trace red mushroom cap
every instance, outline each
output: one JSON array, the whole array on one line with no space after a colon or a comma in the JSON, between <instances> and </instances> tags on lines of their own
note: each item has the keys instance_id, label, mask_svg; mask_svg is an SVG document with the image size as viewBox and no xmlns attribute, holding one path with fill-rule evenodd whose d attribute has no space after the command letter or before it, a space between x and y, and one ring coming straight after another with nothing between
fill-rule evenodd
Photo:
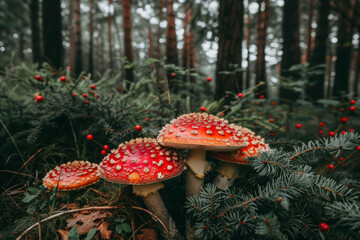
<instances>
[{"instance_id":1,"label":"red mushroom cap","mask_svg":"<svg viewBox=\"0 0 360 240\"><path fill-rule=\"evenodd\" d=\"M260 136L255 135L255 133L249 129L245 128L243 128L243 132L245 136L244 139L246 139L249 143L250 144L246 147L242 148L237 151L229 153L223 152L215 152L211 154L214 158L222 161L240 164L248 164L247 158L250 157L256 156L260 152L270 151L269 145L264 143L264 139Z\"/></svg>"},{"instance_id":2,"label":"red mushroom cap","mask_svg":"<svg viewBox=\"0 0 360 240\"><path fill-rule=\"evenodd\" d=\"M72 162L69 162L56 167L53 170L49 171L43 179L43 184L46 188L51 189L55 188L58 184L58 191L69 191L82 188L93 184L97 182L100 178L98 172L98 165L94 163L91 163L87 161L76 161Z\"/></svg>"},{"instance_id":3,"label":"red mushroom cap","mask_svg":"<svg viewBox=\"0 0 360 240\"><path fill-rule=\"evenodd\" d=\"M202 113L189 113L172 120L171 123L164 126L157 138L158 142L163 146L184 149L199 149L213 151L235 151L242 147L247 146L248 143L242 139L243 137L242 128L233 124L228 124L228 121L210 114Z\"/></svg>"},{"instance_id":4,"label":"red mushroom cap","mask_svg":"<svg viewBox=\"0 0 360 240\"><path fill-rule=\"evenodd\" d=\"M158 144L156 140L151 138L138 138L119 145L118 149L112 150L110 154L104 158L99 167L100 177L108 181L127 184L140 185L154 183L175 177L181 174L185 167L185 163L182 156L175 150L165 148Z\"/></svg>"}]
</instances>

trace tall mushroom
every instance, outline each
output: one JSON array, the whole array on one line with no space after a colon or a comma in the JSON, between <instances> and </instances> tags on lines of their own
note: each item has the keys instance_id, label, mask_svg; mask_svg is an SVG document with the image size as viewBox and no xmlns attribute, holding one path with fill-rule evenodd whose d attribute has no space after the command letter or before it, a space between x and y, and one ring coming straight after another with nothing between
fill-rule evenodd
<instances>
[{"instance_id":1,"label":"tall mushroom","mask_svg":"<svg viewBox=\"0 0 360 240\"><path fill-rule=\"evenodd\" d=\"M189 155L187 158L187 164L191 171L187 171L186 190L187 196L198 195L203 184L205 173L210 170L210 166L206 159L206 151L235 151L247 145L248 143L242 139L243 136L240 128L233 124L228 124L228 121L210 114L202 113L191 113L189 114L185 114L171 121L171 123L164 126L157 138L158 142L163 146L184 149L190 149Z\"/></svg>"},{"instance_id":2,"label":"tall mushroom","mask_svg":"<svg viewBox=\"0 0 360 240\"><path fill-rule=\"evenodd\" d=\"M176 239L180 239L181 237L171 217L166 208L158 191L163 188L163 181L180 175L184 169L185 165L183 158L177 151L160 146L155 139L149 138L138 138L119 145L117 150L111 150L111 154L107 155L99 165L99 173L101 178L112 182L133 185L133 192L137 195L142 197L147 208L160 218L169 230L171 235Z\"/></svg>"},{"instance_id":3,"label":"tall mushroom","mask_svg":"<svg viewBox=\"0 0 360 240\"><path fill-rule=\"evenodd\" d=\"M99 181L98 165L94 163L91 163L87 161L72 161L74 162L69 162L56 167L53 170L49 171L43 179L43 185L49 189L53 189L58 185L58 191L69 191L82 188L93 184Z\"/></svg>"},{"instance_id":4,"label":"tall mushroom","mask_svg":"<svg viewBox=\"0 0 360 240\"><path fill-rule=\"evenodd\" d=\"M234 183L235 178L239 177L243 177L247 173L245 169L240 165L247 165L248 163L247 158L257 156L261 152L270 151L268 144L264 144L264 139L260 136L255 135L255 133L249 129L245 128L241 128L244 135L244 139L249 142L249 145L234 152L215 152L211 153L211 156L218 160L223 162L218 166L217 171L219 173L214 181L215 185L220 189L225 190Z\"/></svg>"}]
</instances>

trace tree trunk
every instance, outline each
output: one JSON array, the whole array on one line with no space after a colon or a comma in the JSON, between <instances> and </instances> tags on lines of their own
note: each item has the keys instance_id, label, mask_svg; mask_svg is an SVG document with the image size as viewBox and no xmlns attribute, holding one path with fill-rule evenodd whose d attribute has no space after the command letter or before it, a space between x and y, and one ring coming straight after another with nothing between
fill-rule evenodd
<instances>
[{"instance_id":1,"label":"tree trunk","mask_svg":"<svg viewBox=\"0 0 360 240\"><path fill-rule=\"evenodd\" d=\"M133 62L133 51L131 37L131 1L129 0L122 0L123 12L124 33L124 42L125 46L124 48L125 56L129 62ZM133 70L132 68L128 68L124 71L126 71L125 76L126 74L126 80L131 81L133 81Z\"/></svg>"},{"instance_id":2,"label":"tree trunk","mask_svg":"<svg viewBox=\"0 0 360 240\"><path fill-rule=\"evenodd\" d=\"M117 38L119 46L119 51L120 57L123 57L122 47L121 40L120 28L117 23L116 18L117 20L117 16L114 8L114 22Z\"/></svg>"},{"instance_id":3,"label":"tree trunk","mask_svg":"<svg viewBox=\"0 0 360 240\"><path fill-rule=\"evenodd\" d=\"M230 75L220 73L223 71L233 71L241 67L242 59L243 22L243 13L244 11L243 0L234 1L230 0L220 1L219 14L219 24L218 37L219 35L216 75L216 97L219 99L225 96L225 91L240 92L241 90L242 74L240 71Z\"/></svg>"},{"instance_id":4,"label":"tree trunk","mask_svg":"<svg viewBox=\"0 0 360 240\"><path fill-rule=\"evenodd\" d=\"M109 8L107 20L108 36L109 54L109 58L110 64L109 66L111 71L112 71L114 64L113 66L113 61L112 44L112 38L111 23L112 19L111 14L111 8L113 4L113 2L112 0L108 0L108 4Z\"/></svg>"},{"instance_id":5,"label":"tree trunk","mask_svg":"<svg viewBox=\"0 0 360 240\"><path fill-rule=\"evenodd\" d=\"M299 35L300 13L300 4L299 0L285 0L285 3L283 9L284 14L283 19L283 26L282 24L283 32L283 52L281 66L281 76L289 78L295 78L298 76L291 75L286 71L292 66L301 62L301 54L299 42ZM287 100L294 100L298 98L299 94L293 90L285 88L280 88L280 97Z\"/></svg>"},{"instance_id":6,"label":"tree trunk","mask_svg":"<svg viewBox=\"0 0 360 240\"><path fill-rule=\"evenodd\" d=\"M43 24L43 34L44 56L46 61L50 63L52 67L59 68L63 66L63 55L62 34L62 30L61 17L60 13L61 11L60 0L43 0L42 12Z\"/></svg>"},{"instance_id":7,"label":"tree trunk","mask_svg":"<svg viewBox=\"0 0 360 240\"><path fill-rule=\"evenodd\" d=\"M36 63L40 63L42 59L41 54L41 42L40 33L39 14L39 0L31 0L30 3L30 13L32 37L32 50L33 62Z\"/></svg>"},{"instance_id":8,"label":"tree trunk","mask_svg":"<svg viewBox=\"0 0 360 240\"><path fill-rule=\"evenodd\" d=\"M74 44L73 35L74 37L73 30L73 1L69 1L69 7L68 5L69 11L69 46L69 65L72 70L74 67Z\"/></svg>"},{"instance_id":9,"label":"tree trunk","mask_svg":"<svg viewBox=\"0 0 360 240\"><path fill-rule=\"evenodd\" d=\"M90 40L89 45L89 72L91 75L93 79L94 77L94 73L93 56L93 52L94 44L93 42L94 38L93 34L94 35L93 17L94 14L93 13L94 10L93 5L93 0L89 0L90 14L89 33L90 37L89 35Z\"/></svg>"},{"instance_id":10,"label":"tree trunk","mask_svg":"<svg viewBox=\"0 0 360 240\"><path fill-rule=\"evenodd\" d=\"M153 38L151 24L149 24L148 36L149 40L149 58L153 58L153 53L154 49L153 42Z\"/></svg>"},{"instance_id":11,"label":"tree trunk","mask_svg":"<svg viewBox=\"0 0 360 240\"><path fill-rule=\"evenodd\" d=\"M161 50L160 46L161 30L160 23L162 19L162 15L163 15L162 9L164 5L164 0L160 0L159 5L159 17L158 15L159 20L157 36L157 58L160 59L162 58Z\"/></svg>"},{"instance_id":12,"label":"tree trunk","mask_svg":"<svg viewBox=\"0 0 360 240\"><path fill-rule=\"evenodd\" d=\"M82 48L81 25L81 21L80 4L80 0L75 0L74 3L74 7L75 27L75 67L74 72L77 76L78 75L82 72L83 68L82 63Z\"/></svg>"},{"instance_id":13,"label":"tree trunk","mask_svg":"<svg viewBox=\"0 0 360 240\"><path fill-rule=\"evenodd\" d=\"M184 28L184 45L182 55L182 64L185 69L189 70L186 76L186 81L189 82L195 82L195 78L190 76L191 72L190 73L190 69L195 69L196 53L194 46L194 34L191 29L191 24L193 16L192 15L192 9L190 3L185 6Z\"/></svg>"},{"instance_id":14,"label":"tree trunk","mask_svg":"<svg viewBox=\"0 0 360 240\"><path fill-rule=\"evenodd\" d=\"M257 28L256 39L257 50L256 71L256 84L260 83L261 82L266 82L266 75L265 54L266 36L268 24L269 8L269 0L258 0L259 5L261 7L262 1L265 5L265 7L263 12L260 11L260 7L257 15L256 30ZM257 90L257 92L261 93L261 95L266 95L266 85L261 85ZM256 96L259 97L260 93Z\"/></svg>"},{"instance_id":15,"label":"tree trunk","mask_svg":"<svg viewBox=\"0 0 360 240\"><path fill-rule=\"evenodd\" d=\"M245 37L246 43L247 55L246 59L248 66L247 64L246 72L245 76L246 76L245 80L242 86L243 88L244 89L249 88L251 84L250 83L250 35L251 31L250 24L250 13L248 9L247 11L247 16L245 26L246 24L245 31Z\"/></svg>"},{"instance_id":16,"label":"tree trunk","mask_svg":"<svg viewBox=\"0 0 360 240\"><path fill-rule=\"evenodd\" d=\"M328 16L330 12L330 6L328 0L319 0L317 25L319 26L316 30L315 43L312 55L311 56L308 61L310 62L310 66L314 66L322 64L326 64L327 39L329 32L329 23ZM320 75L311 78L310 81L312 82L316 82L316 84L312 86L307 86L307 94L311 100L315 101L324 97L323 95L324 91L324 86L325 70L324 73Z\"/></svg>"},{"instance_id":17,"label":"tree trunk","mask_svg":"<svg viewBox=\"0 0 360 240\"><path fill-rule=\"evenodd\" d=\"M340 14L339 17L338 36L337 51L336 49L337 54L337 58L335 68L335 72L336 72L333 91L333 96L338 96L343 93L347 93L348 91L350 71L351 58L352 38L353 32L351 22ZM354 0L343 0L339 2L340 10L346 14L352 20L354 10L353 5Z\"/></svg>"},{"instance_id":18,"label":"tree trunk","mask_svg":"<svg viewBox=\"0 0 360 240\"><path fill-rule=\"evenodd\" d=\"M354 96L359 96L359 91L360 75L360 50L358 47L357 52L355 67L355 73L353 89L354 89Z\"/></svg>"},{"instance_id":19,"label":"tree trunk","mask_svg":"<svg viewBox=\"0 0 360 240\"><path fill-rule=\"evenodd\" d=\"M24 48L25 42L24 35L23 33L19 33L19 57L21 61L25 61Z\"/></svg>"},{"instance_id":20,"label":"tree trunk","mask_svg":"<svg viewBox=\"0 0 360 240\"><path fill-rule=\"evenodd\" d=\"M311 34L312 30L313 10L314 4L314 0L309 0L308 20L307 27L306 43L307 47L305 51L304 56L303 62L310 62L312 49L312 38ZM322 25L318 25L319 26L318 29L321 26L322 28ZM320 0L321 3L322 0Z\"/></svg>"},{"instance_id":21,"label":"tree trunk","mask_svg":"<svg viewBox=\"0 0 360 240\"><path fill-rule=\"evenodd\" d=\"M166 39L166 51L167 61L166 59L167 64L173 64L178 65L178 60L177 41L176 37L175 20L175 16L173 8L173 4L174 0L167 0L167 18Z\"/></svg>"}]
</instances>

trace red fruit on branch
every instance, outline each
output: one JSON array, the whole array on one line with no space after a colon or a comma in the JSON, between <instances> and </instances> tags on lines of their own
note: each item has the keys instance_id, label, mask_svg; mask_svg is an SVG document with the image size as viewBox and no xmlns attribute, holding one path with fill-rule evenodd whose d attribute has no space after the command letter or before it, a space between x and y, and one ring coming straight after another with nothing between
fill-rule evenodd
<instances>
[{"instance_id":1,"label":"red fruit on branch","mask_svg":"<svg viewBox=\"0 0 360 240\"><path fill-rule=\"evenodd\" d=\"M106 153L105 149L104 151L103 149L101 152L101 155L105 155Z\"/></svg>"},{"instance_id":2,"label":"red fruit on branch","mask_svg":"<svg viewBox=\"0 0 360 240\"><path fill-rule=\"evenodd\" d=\"M342 117L340 120L340 122L344 124L348 122L348 117Z\"/></svg>"},{"instance_id":3,"label":"red fruit on branch","mask_svg":"<svg viewBox=\"0 0 360 240\"><path fill-rule=\"evenodd\" d=\"M136 127L135 125L135 130L139 131L143 130L142 129L141 125L137 125Z\"/></svg>"},{"instance_id":4,"label":"red fruit on branch","mask_svg":"<svg viewBox=\"0 0 360 240\"><path fill-rule=\"evenodd\" d=\"M35 102L43 102L44 99L43 96L39 95L41 96L37 96L35 100Z\"/></svg>"},{"instance_id":5,"label":"red fruit on branch","mask_svg":"<svg viewBox=\"0 0 360 240\"><path fill-rule=\"evenodd\" d=\"M171 73L171 77L175 78L174 77L177 75L175 73Z\"/></svg>"},{"instance_id":6,"label":"red fruit on branch","mask_svg":"<svg viewBox=\"0 0 360 240\"><path fill-rule=\"evenodd\" d=\"M109 151L109 146L108 145L104 145L103 148L103 150L107 151L108 149Z\"/></svg>"},{"instance_id":7,"label":"red fruit on branch","mask_svg":"<svg viewBox=\"0 0 360 240\"><path fill-rule=\"evenodd\" d=\"M356 107L354 106L352 106L348 109L351 111L355 111L356 109Z\"/></svg>"},{"instance_id":8,"label":"red fruit on branch","mask_svg":"<svg viewBox=\"0 0 360 240\"><path fill-rule=\"evenodd\" d=\"M301 124L297 124L296 127L298 129L299 129L303 126Z\"/></svg>"},{"instance_id":9,"label":"red fruit on branch","mask_svg":"<svg viewBox=\"0 0 360 240\"><path fill-rule=\"evenodd\" d=\"M329 225L326 223L320 223L319 226L320 231L324 232L328 232L329 230Z\"/></svg>"},{"instance_id":10,"label":"red fruit on branch","mask_svg":"<svg viewBox=\"0 0 360 240\"><path fill-rule=\"evenodd\" d=\"M238 97L241 98L243 97L243 93L238 93Z\"/></svg>"},{"instance_id":11,"label":"red fruit on branch","mask_svg":"<svg viewBox=\"0 0 360 240\"><path fill-rule=\"evenodd\" d=\"M207 77L206 81L207 79L207 82L211 82L212 80L212 78L211 77Z\"/></svg>"},{"instance_id":12,"label":"red fruit on branch","mask_svg":"<svg viewBox=\"0 0 360 240\"><path fill-rule=\"evenodd\" d=\"M334 137L335 136L335 132L331 131L330 133L329 131L329 136Z\"/></svg>"},{"instance_id":13,"label":"red fruit on branch","mask_svg":"<svg viewBox=\"0 0 360 240\"><path fill-rule=\"evenodd\" d=\"M355 100L351 100L350 103L352 105L353 105L357 102Z\"/></svg>"},{"instance_id":14,"label":"red fruit on branch","mask_svg":"<svg viewBox=\"0 0 360 240\"><path fill-rule=\"evenodd\" d=\"M90 135L87 135L86 139L87 137L87 141L88 139L89 141L93 139L93 135L92 134L88 134Z\"/></svg>"},{"instance_id":15,"label":"red fruit on branch","mask_svg":"<svg viewBox=\"0 0 360 240\"><path fill-rule=\"evenodd\" d=\"M94 90L96 89L96 86L94 85L90 85L90 88Z\"/></svg>"},{"instance_id":16,"label":"red fruit on branch","mask_svg":"<svg viewBox=\"0 0 360 240\"><path fill-rule=\"evenodd\" d=\"M60 79L61 82L66 82L66 77L65 76L61 76Z\"/></svg>"}]
</instances>

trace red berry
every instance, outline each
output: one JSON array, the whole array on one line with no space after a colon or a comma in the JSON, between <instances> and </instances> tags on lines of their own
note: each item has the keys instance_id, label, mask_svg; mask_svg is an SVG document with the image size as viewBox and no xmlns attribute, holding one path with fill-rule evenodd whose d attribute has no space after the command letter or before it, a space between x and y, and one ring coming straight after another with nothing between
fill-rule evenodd
<instances>
[{"instance_id":1,"label":"red berry","mask_svg":"<svg viewBox=\"0 0 360 240\"><path fill-rule=\"evenodd\" d=\"M348 109L351 111L355 111L356 109L356 107L354 106L352 106Z\"/></svg>"},{"instance_id":2,"label":"red berry","mask_svg":"<svg viewBox=\"0 0 360 240\"><path fill-rule=\"evenodd\" d=\"M145 119L146 121L150 121L150 119L148 118Z\"/></svg>"},{"instance_id":3,"label":"red berry","mask_svg":"<svg viewBox=\"0 0 360 240\"><path fill-rule=\"evenodd\" d=\"M346 117L342 117L340 120L340 122L345 124L346 123L348 122L348 118Z\"/></svg>"},{"instance_id":4,"label":"red berry","mask_svg":"<svg viewBox=\"0 0 360 240\"><path fill-rule=\"evenodd\" d=\"M175 73L171 73L171 77L175 77L177 75Z\"/></svg>"},{"instance_id":5,"label":"red berry","mask_svg":"<svg viewBox=\"0 0 360 240\"><path fill-rule=\"evenodd\" d=\"M86 95L88 94L84 93L82 95L84 98L88 96Z\"/></svg>"},{"instance_id":6,"label":"red berry","mask_svg":"<svg viewBox=\"0 0 360 240\"><path fill-rule=\"evenodd\" d=\"M71 67L69 66L66 68L69 70L71 70Z\"/></svg>"},{"instance_id":7,"label":"red berry","mask_svg":"<svg viewBox=\"0 0 360 240\"><path fill-rule=\"evenodd\" d=\"M43 96L37 96L35 101L38 102L43 102L44 99Z\"/></svg>"},{"instance_id":8,"label":"red berry","mask_svg":"<svg viewBox=\"0 0 360 240\"><path fill-rule=\"evenodd\" d=\"M238 93L238 97L241 98L243 97L243 93Z\"/></svg>"},{"instance_id":9,"label":"red berry","mask_svg":"<svg viewBox=\"0 0 360 240\"><path fill-rule=\"evenodd\" d=\"M351 100L350 103L352 105L353 105L357 102L355 100Z\"/></svg>"},{"instance_id":10,"label":"red berry","mask_svg":"<svg viewBox=\"0 0 360 240\"><path fill-rule=\"evenodd\" d=\"M103 149L101 152L101 155L105 155L106 153L105 149L104 151Z\"/></svg>"},{"instance_id":11,"label":"red berry","mask_svg":"<svg viewBox=\"0 0 360 240\"><path fill-rule=\"evenodd\" d=\"M264 99L264 95L260 95L260 99Z\"/></svg>"},{"instance_id":12,"label":"red berry","mask_svg":"<svg viewBox=\"0 0 360 240\"><path fill-rule=\"evenodd\" d=\"M360 151L360 146L357 146L356 149L358 151Z\"/></svg>"},{"instance_id":13,"label":"red berry","mask_svg":"<svg viewBox=\"0 0 360 240\"><path fill-rule=\"evenodd\" d=\"M87 100L86 99L85 104L88 104L90 102Z\"/></svg>"},{"instance_id":14,"label":"red berry","mask_svg":"<svg viewBox=\"0 0 360 240\"><path fill-rule=\"evenodd\" d=\"M85 79L87 77L83 76L82 75L82 79Z\"/></svg>"},{"instance_id":15,"label":"red berry","mask_svg":"<svg viewBox=\"0 0 360 240\"><path fill-rule=\"evenodd\" d=\"M206 227L205 225L201 228L206 229L207 229L207 225Z\"/></svg>"},{"instance_id":16,"label":"red berry","mask_svg":"<svg viewBox=\"0 0 360 240\"><path fill-rule=\"evenodd\" d=\"M343 136L346 132L347 131L342 131L341 133Z\"/></svg>"},{"instance_id":17,"label":"red berry","mask_svg":"<svg viewBox=\"0 0 360 240\"><path fill-rule=\"evenodd\" d=\"M331 131L330 133L329 131L329 136L334 137L335 136L335 132Z\"/></svg>"},{"instance_id":18,"label":"red berry","mask_svg":"<svg viewBox=\"0 0 360 240\"><path fill-rule=\"evenodd\" d=\"M328 167L331 171L332 170L334 169L334 165L333 164L329 164Z\"/></svg>"},{"instance_id":19,"label":"red berry","mask_svg":"<svg viewBox=\"0 0 360 240\"><path fill-rule=\"evenodd\" d=\"M90 88L94 90L96 89L96 86L94 85L90 85Z\"/></svg>"},{"instance_id":20,"label":"red berry","mask_svg":"<svg viewBox=\"0 0 360 240\"><path fill-rule=\"evenodd\" d=\"M65 76L61 76L60 79L61 82L66 82L66 77Z\"/></svg>"},{"instance_id":21,"label":"red berry","mask_svg":"<svg viewBox=\"0 0 360 240\"><path fill-rule=\"evenodd\" d=\"M274 102L272 102L272 105L276 105L276 103Z\"/></svg>"},{"instance_id":22,"label":"red berry","mask_svg":"<svg viewBox=\"0 0 360 240\"><path fill-rule=\"evenodd\" d=\"M76 94L74 93L73 92L72 97L76 97Z\"/></svg>"},{"instance_id":23,"label":"red berry","mask_svg":"<svg viewBox=\"0 0 360 240\"><path fill-rule=\"evenodd\" d=\"M274 119L272 119L268 120L272 123L274 122Z\"/></svg>"},{"instance_id":24,"label":"red berry","mask_svg":"<svg viewBox=\"0 0 360 240\"><path fill-rule=\"evenodd\" d=\"M324 232L328 232L329 230L329 225L326 223L320 223L319 226L320 231Z\"/></svg>"},{"instance_id":25,"label":"red berry","mask_svg":"<svg viewBox=\"0 0 360 240\"><path fill-rule=\"evenodd\" d=\"M208 110L204 107L200 107L200 109L202 112L206 112Z\"/></svg>"},{"instance_id":26,"label":"red berry","mask_svg":"<svg viewBox=\"0 0 360 240\"><path fill-rule=\"evenodd\" d=\"M303 126L301 124L297 124L296 127L298 129L299 129Z\"/></svg>"},{"instance_id":27,"label":"red berry","mask_svg":"<svg viewBox=\"0 0 360 240\"><path fill-rule=\"evenodd\" d=\"M340 157L339 160L342 161L345 159L342 157Z\"/></svg>"},{"instance_id":28,"label":"red berry","mask_svg":"<svg viewBox=\"0 0 360 240\"><path fill-rule=\"evenodd\" d=\"M321 130L318 132L321 134L323 134L323 131Z\"/></svg>"},{"instance_id":29,"label":"red berry","mask_svg":"<svg viewBox=\"0 0 360 240\"><path fill-rule=\"evenodd\" d=\"M321 127L325 125L323 122L320 122L319 124Z\"/></svg>"},{"instance_id":30,"label":"red berry","mask_svg":"<svg viewBox=\"0 0 360 240\"><path fill-rule=\"evenodd\" d=\"M211 77L207 77L206 81L207 79L207 82L211 82L212 80L212 78Z\"/></svg>"},{"instance_id":31,"label":"red berry","mask_svg":"<svg viewBox=\"0 0 360 240\"><path fill-rule=\"evenodd\" d=\"M108 145L104 145L103 148L105 151L109 150L109 146Z\"/></svg>"},{"instance_id":32,"label":"red berry","mask_svg":"<svg viewBox=\"0 0 360 240\"><path fill-rule=\"evenodd\" d=\"M93 135L89 134L89 136L88 134L86 138L88 139L86 140L92 140L93 139Z\"/></svg>"},{"instance_id":33,"label":"red berry","mask_svg":"<svg viewBox=\"0 0 360 240\"><path fill-rule=\"evenodd\" d=\"M344 108L340 108L340 111L344 111Z\"/></svg>"},{"instance_id":34,"label":"red berry","mask_svg":"<svg viewBox=\"0 0 360 240\"><path fill-rule=\"evenodd\" d=\"M139 125L138 124L135 128L135 130L140 131L142 130L142 127Z\"/></svg>"},{"instance_id":35,"label":"red berry","mask_svg":"<svg viewBox=\"0 0 360 240\"><path fill-rule=\"evenodd\" d=\"M270 136L274 136L276 134L274 133L270 133Z\"/></svg>"},{"instance_id":36,"label":"red berry","mask_svg":"<svg viewBox=\"0 0 360 240\"><path fill-rule=\"evenodd\" d=\"M37 80L41 80L43 78L39 75L36 75L34 78Z\"/></svg>"},{"instance_id":37,"label":"red berry","mask_svg":"<svg viewBox=\"0 0 360 240\"><path fill-rule=\"evenodd\" d=\"M350 129L349 132L355 132L355 130L354 129Z\"/></svg>"},{"instance_id":38,"label":"red berry","mask_svg":"<svg viewBox=\"0 0 360 240\"><path fill-rule=\"evenodd\" d=\"M222 111L221 116L224 116L226 114L223 112Z\"/></svg>"}]
</instances>

